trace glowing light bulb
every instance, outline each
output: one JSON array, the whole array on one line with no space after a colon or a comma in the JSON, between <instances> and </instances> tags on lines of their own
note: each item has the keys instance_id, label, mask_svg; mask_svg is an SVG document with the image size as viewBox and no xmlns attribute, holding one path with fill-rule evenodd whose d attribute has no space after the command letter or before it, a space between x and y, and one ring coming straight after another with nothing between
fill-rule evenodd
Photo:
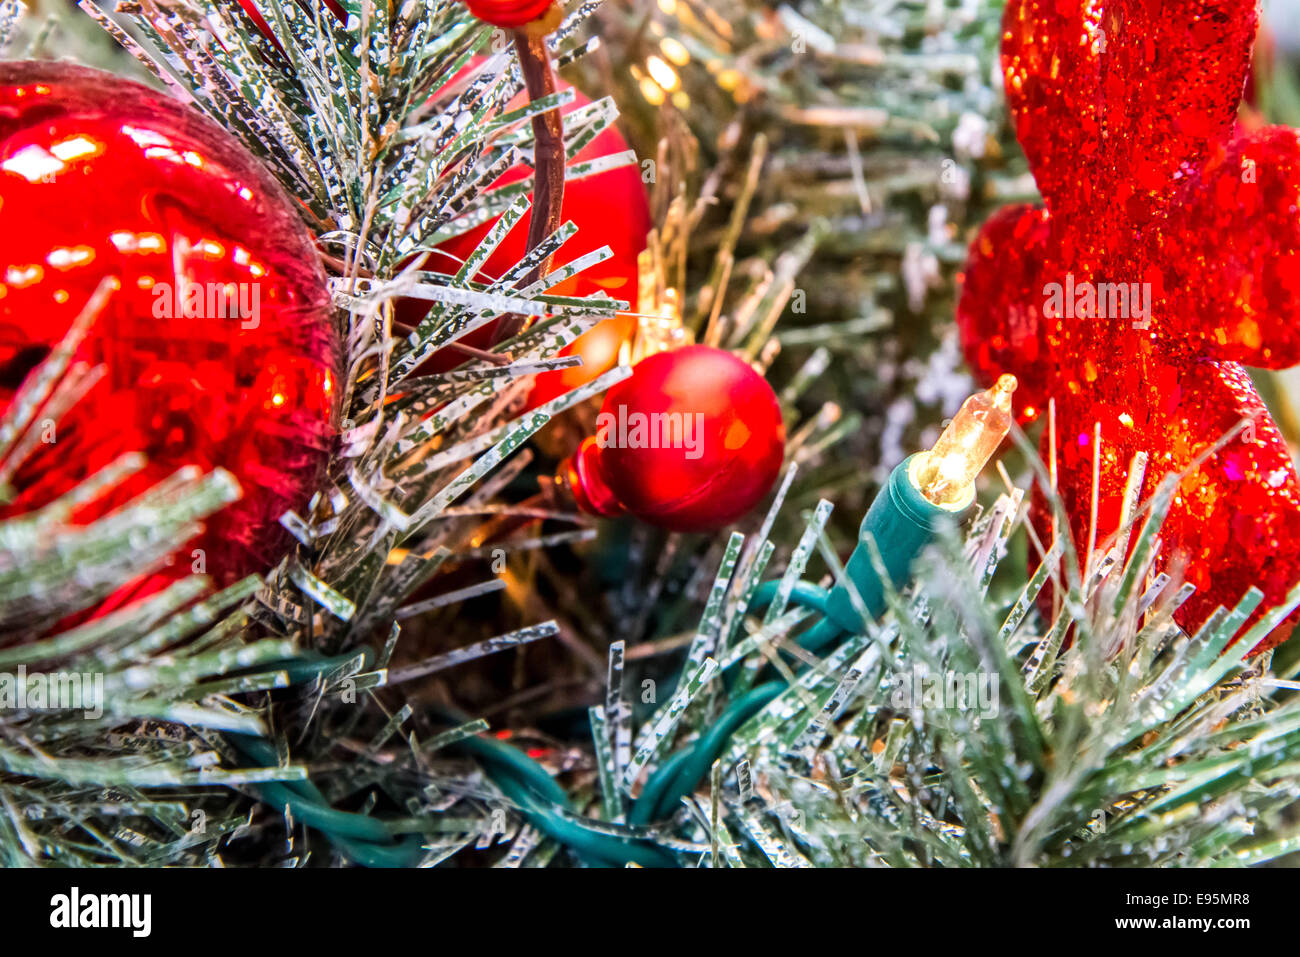
<instances>
[{"instance_id":1,"label":"glowing light bulb","mask_svg":"<svg viewBox=\"0 0 1300 957\"><path fill-rule=\"evenodd\" d=\"M639 82L639 86L643 96L650 104L655 106L662 105L666 98L665 93L661 87L651 78L643 75Z\"/></svg>"},{"instance_id":2,"label":"glowing light bulb","mask_svg":"<svg viewBox=\"0 0 1300 957\"><path fill-rule=\"evenodd\" d=\"M679 80L675 72L670 65L658 56L650 55L646 61L648 73L664 91L671 92L677 87Z\"/></svg>"},{"instance_id":3,"label":"glowing light bulb","mask_svg":"<svg viewBox=\"0 0 1300 957\"><path fill-rule=\"evenodd\" d=\"M669 61L678 66L685 66L690 60L690 54L687 48L675 38L665 37L660 42L660 48Z\"/></svg>"},{"instance_id":4,"label":"glowing light bulb","mask_svg":"<svg viewBox=\"0 0 1300 957\"><path fill-rule=\"evenodd\" d=\"M992 388L968 398L930 452L918 456L909 470L912 482L927 500L942 507L957 510L964 508L974 499L974 481L1008 433L1012 424L1011 397L1018 384L1013 375L1001 375Z\"/></svg>"}]
</instances>

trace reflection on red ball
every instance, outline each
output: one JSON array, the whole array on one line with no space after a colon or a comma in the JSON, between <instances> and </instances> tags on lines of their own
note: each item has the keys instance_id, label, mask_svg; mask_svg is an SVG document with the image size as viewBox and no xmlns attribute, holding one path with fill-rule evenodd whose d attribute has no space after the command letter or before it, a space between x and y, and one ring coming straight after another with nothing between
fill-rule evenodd
<instances>
[{"instance_id":1,"label":"reflection on red ball","mask_svg":"<svg viewBox=\"0 0 1300 957\"><path fill-rule=\"evenodd\" d=\"M187 465L232 471L243 489L243 498L208 520L206 533L190 545L172 573L190 573L189 547L203 548L207 573L223 583L266 567L281 556L289 538L277 521L288 508L301 508L319 481L330 452L339 348L320 260L292 201L265 169L226 132L174 100L106 73L54 63L0 63L0 353L0 410L10 405L23 381L62 339L101 281L112 276L119 286L77 350L74 361L104 366L105 376L55 426L53 443L41 443L13 479L15 498L0 510L0 519L43 507L125 452L145 452L148 468L75 514L75 521L92 521Z\"/></svg>"},{"instance_id":2,"label":"reflection on red ball","mask_svg":"<svg viewBox=\"0 0 1300 957\"><path fill-rule=\"evenodd\" d=\"M701 531L719 529L737 520L757 504L773 487L783 462L785 434L779 403L768 382L745 362L725 350L699 345L651 355L636 365L631 376L609 390L597 422L597 431L560 470L582 509L602 516L628 513L648 523L676 531Z\"/></svg>"},{"instance_id":3,"label":"reflection on red ball","mask_svg":"<svg viewBox=\"0 0 1300 957\"><path fill-rule=\"evenodd\" d=\"M637 320L633 315L620 313L616 318L602 321L574 340L560 351L559 356L577 355L582 358L584 364L556 371L538 374L527 401L526 410L534 409L591 381L617 364L621 347L632 338L636 330Z\"/></svg>"},{"instance_id":4,"label":"reflection on red ball","mask_svg":"<svg viewBox=\"0 0 1300 957\"><path fill-rule=\"evenodd\" d=\"M632 164L566 182L562 218L577 225L578 231L559 251L551 264L554 270L607 244L612 257L547 290L552 295L582 297L598 294L634 303L637 295L638 256L645 248L651 221L648 201L638 166ZM618 350L605 347L617 337L619 346L635 328L630 316L602 322L561 351L560 355L582 355L585 364L575 369L539 374L528 407L534 407L593 379L614 366ZM531 209L498 245L474 280L487 283L501 276L525 257ZM495 225L494 219L439 245L447 255L430 255L425 269L454 274ZM573 162L583 162L627 151L630 146L617 129L609 126L578 153ZM467 361L463 353L443 348L418 368L421 374L444 372ZM418 323L430 309L428 302L405 300L397 304L397 319L410 327ZM496 324L491 323L458 340L481 349L489 349ZM499 188L529 177L531 168L521 165L506 172L492 187ZM566 114L592 101L575 89L575 100L562 111ZM572 88L561 81L560 90Z\"/></svg>"},{"instance_id":5,"label":"reflection on red ball","mask_svg":"<svg viewBox=\"0 0 1300 957\"><path fill-rule=\"evenodd\" d=\"M471 13L479 19L492 25L508 29L515 28L542 19L556 4L556 0L465 0Z\"/></svg>"}]
</instances>

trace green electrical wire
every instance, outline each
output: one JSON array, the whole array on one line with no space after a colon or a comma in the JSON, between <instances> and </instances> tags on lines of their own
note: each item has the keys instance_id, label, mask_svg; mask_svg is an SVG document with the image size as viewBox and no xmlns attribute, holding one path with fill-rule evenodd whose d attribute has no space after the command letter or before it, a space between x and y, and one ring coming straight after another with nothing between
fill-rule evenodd
<instances>
[{"instance_id":1,"label":"green electrical wire","mask_svg":"<svg viewBox=\"0 0 1300 957\"><path fill-rule=\"evenodd\" d=\"M423 842L414 834L398 837L382 819L334 809L311 781L286 782L264 782L253 786L264 802L275 807L288 808L293 816L326 835L332 845L353 861L363 866L388 868L416 866L423 855ZM264 738L251 734L228 733L227 737L235 748L252 760L272 768L278 764L278 756L272 744ZM302 662L324 667L321 674L337 666L337 662L327 660L323 662Z\"/></svg>"},{"instance_id":2,"label":"green electrical wire","mask_svg":"<svg viewBox=\"0 0 1300 957\"><path fill-rule=\"evenodd\" d=\"M668 852L648 842L587 828L577 819L569 797L543 766L509 744L481 735L461 740L456 747L475 756L501 791L540 832L570 847L591 865L604 866L632 863L656 867L676 866L676 859ZM289 809L294 817L324 834L330 843L356 863L373 867L414 867L422 853L422 842L411 834L399 839L380 818L333 809L311 781L264 782L254 786L264 803ZM628 817L632 825L645 825L671 811L686 794L692 793L725 748L731 734L778 696L786 686L775 680L751 690L729 706L704 736L668 760L651 776ZM285 671L291 684L302 684L325 675L357 657L355 653L315 661L307 657L274 664L265 669ZM271 767L279 761L273 746L263 737L230 733L232 744L249 758ZM821 611L830 595L817 585L799 582L791 592L791 601ZM823 620L800 641L812 651L841 635L840 630ZM766 583L755 595L754 610L761 610L774 598L777 583Z\"/></svg>"},{"instance_id":3,"label":"green electrical wire","mask_svg":"<svg viewBox=\"0 0 1300 957\"><path fill-rule=\"evenodd\" d=\"M884 586L871 553L873 542L889 581L897 588L910 572L911 564L941 523L958 517L954 511L929 503L907 476L911 458L898 466L862 521L858 546L846 566L846 579L830 591L808 582L794 582L787 601L817 612L821 618L795 640L810 653L823 650L864 628L860 607L873 619L882 612ZM583 824L566 793L545 768L518 749L489 736L476 735L452 746L476 757L502 793L539 832L566 845L592 866L676 866L678 860L668 851L650 841ZM335 810L310 780L254 784L264 802L288 809L295 817L324 834L333 846L355 863L373 867L415 866L425 852L419 836L397 833L392 825L372 816ZM672 813L683 797L693 792L725 750L732 735L786 690L784 680L774 680L751 689L729 704L705 734L666 760L651 774L628 815L629 825L642 827ZM305 657L277 663L263 670L285 671L292 686L316 680L356 658L355 652L334 658L314 659ZM265 738L229 733L232 742L246 757L272 767L279 762L274 748ZM780 588L780 582L766 582L756 590L750 609L758 612L772 603Z\"/></svg>"},{"instance_id":4,"label":"green electrical wire","mask_svg":"<svg viewBox=\"0 0 1300 957\"><path fill-rule=\"evenodd\" d=\"M569 846L589 863L604 866L631 863L652 867L676 867L676 860L669 852L647 841L627 838L588 828L575 818L557 812L556 808L573 814L572 805L567 795L542 766L518 750L495 739L480 736L463 740L459 746L478 757L488 771L493 781L539 831ZM549 804L539 801L539 790L549 795Z\"/></svg>"},{"instance_id":5,"label":"green electrical wire","mask_svg":"<svg viewBox=\"0 0 1300 957\"><path fill-rule=\"evenodd\" d=\"M460 749L476 755L507 799L542 833L573 848L584 859L599 866L620 865L630 862L649 867L676 866L672 854L649 842L613 835L582 826L566 793L545 769L519 750L494 739L480 736L459 743ZM424 854L423 842L415 835L397 835L389 824L376 817L334 809L311 781L262 782L252 786L266 804L288 809L293 816L326 836L332 845L356 863L372 867L414 867ZM355 653L329 659L302 658L273 664L268 670L285 671L293 685L323 676L356 657ZM249 759L270 767L278 765L278 755L269 740L254 735L227 733L232 745Z\"/></svg>"},{"instance_id":6,"label":"green electrical wire","mask_svg":"<svg viewBox=\"0 0 1300 957\"><path fill-rule=\"evenodd\" d=\"M752 717L761 711L786 688L783 682L773 681L752 689L727 708L704 736L663 764L647 782L629 817L631 824L646 824L670 812L685 795L692 793L724 749L732 733Z\"/></svg>"},{"instance_id":7,"label":"green electrical wire","mask_svg":"<svg viewBox=\"0 0 1300 957\"><path fill-rule=\"evenodd\" d=\"M632 824L649 823L673 809L684 795L692 793L724 750L732 733L763 709L785 689L784 681L773 681L752 689L730 704L715 721L708 732L686 749L663 764L648 780L629 817ZM842 638L843 631L824 618L798 640L810 652ZM797 604L823 612L830 594L815 584L799 581L792 590L790 600ZM773 600L779 587L778 582L768 582L759 587L752 602L752 609L759 612Z\"/></svg>"}]
</instances>

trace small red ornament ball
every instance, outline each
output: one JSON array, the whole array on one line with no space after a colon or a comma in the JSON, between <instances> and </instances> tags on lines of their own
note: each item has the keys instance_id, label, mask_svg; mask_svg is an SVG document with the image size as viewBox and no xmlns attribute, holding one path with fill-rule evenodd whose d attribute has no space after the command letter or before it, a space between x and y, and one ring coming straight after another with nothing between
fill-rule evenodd
<instances>
[{"instance_id":1,"label":"small red ornament ball","mask_svg":"<svg viewBox=\"0 0 1300 957\"><path fill-rule=\"evenodd\" d=\"M609 390L597 420L597 430L561 468L561 478L569 484L581 509L604 516L627 513L652 525L683 532L714 530L732 523L753 508L773 487L784 459L785 433L779 403L768 382L749 365L726 350L697 345L650 356L638 363L630 376Z\"/></svg>"},{"instance_id":2,"label":"small red ornament ball","mask_svg":"<svg viewBox=\"0 0 1300 957\"><path fill-rule=\"evenodd\" d=\"M638 257L645 248L652 221L647 196L638 166L627 165L566 182L562 212L563 219L575 223L579 232L553 257L553 270L606 245L612 256L547 290L551 295L583 297L599 294L635 304L638 288ZM559 355L581 355L585 361L580 367L538 374L527 404L532 409L597 377L615 366L620 346L635 332L635 317L624 315L603 321L565 347ZM502 240L474 279L479 282L493 282L526 255L531 209ZM444 255L431 255L424 268L454 274L466 258L481 244L496 222L495 218L438 246ZM630 150L628 142L615 127L607 127L576 155L573 161L579 163ZM419 374L442 373L466 362L466 355L451 349L441 349L419 367ZM397 304L397 320L414 327L429 310L429 303L404 299ZM496 324L490 323L458 340L481 349L489 349ZM491 188L500 188L527 178L531 170L522 164L506 172ZM566 114L592 101L576 89L574 100L561 111ZM571 89L570 85L559 81L559 90ZM510 108L522 105L523 97Z\"/></svg>"},{"instance_id":3,"label":"small red ornament ball","mask_svg":"<svg viewBox=\"0 0 1300 957\"><path fill-rule=\"evenodd\" d=\"M244 491L239 501L207 520L204 535L188 544L166 575L190 574L192 548L202 548L206 573L225 583L277 561L289 539L277 521L288 508L301 508L320 479L331 445L339 348L320 260L293 203L274 180L229 134L176 101L103 72L62 64L23 62L0 64L0 347L0 410L8 407L26 377L57 346L103 279L115 278L118 285L78 348L74 361L103 366L105 375L56 425L53 442L40 444L12 480L16 496L0 510L1 519L46 505L125 452L143 452L148 468L73 515L77 522L98 518L186 465L230 470Z\"/></svg>"},{"instance_id":4,"label":"small red ornament ball","mask_svg":"<svg viewBox=\"0 0 1300 957\"><path fill-rule=\"evenodd\" d=\"M546 19L560 5L554 0L465 0L470 12L479 19L494 26L510 29Z\"/></svg>"}]
</instances>

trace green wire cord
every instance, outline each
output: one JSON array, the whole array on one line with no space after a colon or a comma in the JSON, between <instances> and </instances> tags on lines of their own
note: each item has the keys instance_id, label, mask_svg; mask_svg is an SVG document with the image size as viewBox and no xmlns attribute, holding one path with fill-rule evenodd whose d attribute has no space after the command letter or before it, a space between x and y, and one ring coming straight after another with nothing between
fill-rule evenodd
<instances>
[{"instance_id":1,"label":"green wire cord","mask_svg":"<svg viewBox=\"0 0 1300 957\"><path fill-rule=\"evenodd\" d=\"M544 768L516 748L490 737L478 736L460 742L459 747L477 757L497 786L507 798L516 804L527 820L541 832L570 847L590 864L597 866L621 866L629 862L648 867L676 867L676 860L669 852L647 841L628 838L588 828L577 819L568 796Z\"/></svg>"},{"instance_id":2,"label":"green wire cord","mask_svg":"<svg viewBox=\"0 0 1300 957\"><path fill-rule=\"evenodd\" d=\"M648 780L629 817L629 823L636 825L647 824L671 812L683 796L692 793L724 749L732 733L776 698L786 688L782 681L773 681L752 689L730 705L701 738L668 760Z\"/></svg>"},{"instance_id":3,"label":"green wire cord","mask_svg":"<svg viewBox=\"0 0 1300 957\"><path fill-rule=\"evenodd\" d=\"M909 477L911 458L894 469L885 489L877 496L860 527L858 545L845 567L845 579L830 591L808 582L794 582L788 601L817 612L820 620L796 639L801 647L815 654L863 628L861 608L873 619L883 611L886 581L898 588L910 572L911 565L941 522L956 520L960 515L928 502ZM452 746L477 758L494 783L538 831L572 848L591 865L675 866L675 856L649 841L618 834L582 823L565 792L544 768L516 748L489 736L476 735ZM422 840L377 818L333 809L310 781L264 783L254 786L267 803L288 808L297 818L323 833L339 851L360 865L382 867L415 866L423 854ZM730 703L705 734L659 765L628 812L630 825L643 827L672 813L683 797L693 792L726 748L732 734L785 691L784 681L776 680L754 687ZM356 658L355 652L332 659L296 658L264 669L288 672L289 684L305 684ZM230 734L231 741L250 758L272 767L279 761L273 747L262 738ZM770 605L780 589L779 582L766 582L757 589L749 610L758 611ZM869 543L878 545L886 579L878 573Z\"/></svg>"},{"instance_id":4,"label":"green wire cord","mask_svg":"<svg viewBox=\"0 0 1300 957\"><path fill-rule=\"evenodd\" d=\"M693 792L725 749L731 734L763 709L785 689L785 682L777 680L755 687L728 706L703 736L660 766L648 780L629 817L631 824L646 824L671 812L683 796ZM828 619L824 618L797 640L806 650L815 652L841 639L843 631ZM808 582L797 582L791 593L791 601L824 613L829 594L826 590ZM756 612L771 604L780 583L767 581L756 590L751 607Z\"/></svg>"},{"instance_id":5,"label":"green wire cord","mask_svg":"<svg viewBox=\"0 0 1300 957\"><path fill-rule=\"evenodd\" d=\"M382 819L333 809L317 787L310 780L279 782L265 782L254 786L264 802L275 807L288 808L293 816L326 835L332 845L355 863L368 867L394 868L416 866L423 855L423 841L415 835L397 836ZM249 759L270 767L278 765L278 755L269 741L255 735L227 733L228 740ZM313 662L325 666L322 671L337 667L338 661Z\"/></svg>"},{"instance_id":6,"label":"green wire cord","mask_svg":"<svg viewBox=\"0 0 1300 957\"><path fill-rule=\"evenodd\" d=\"M496 785L538 831L570 847L592 866L620 866L630 863L652 867L673 867L678 863L671 853L650 842L593 829L579 820L568 796L544 767L516 748L491 737L480 735L459 741L454 747L476 757ZM334 809L311 781L264 782L253 786L265 803L288 809L294 817L324 834L333 846L356 864L369 867L412 867L423 857L423 841L416 835L397 833L380 818ZM683 796L692 793L724 750L733 732L762 710L785 689L784 681L772 681L752 689L729 705L704 735L663 763L649 779L629 815L629 824L642 827L672 812ZM355 652L330 659L292 659L265 669L286 671L290 684L302 684L329 673L357 656ZM230 732L226 737L249 759L271 767L278 763L278 755L266 738ZM815 584L797 582L789 600L823 613L830 594ZM844 633L824 618L798 640L810 652L826 646ZM755 594L753 611L764 609L776 594L777 582L763 584Z\"/></svg>"}]
</instances>

